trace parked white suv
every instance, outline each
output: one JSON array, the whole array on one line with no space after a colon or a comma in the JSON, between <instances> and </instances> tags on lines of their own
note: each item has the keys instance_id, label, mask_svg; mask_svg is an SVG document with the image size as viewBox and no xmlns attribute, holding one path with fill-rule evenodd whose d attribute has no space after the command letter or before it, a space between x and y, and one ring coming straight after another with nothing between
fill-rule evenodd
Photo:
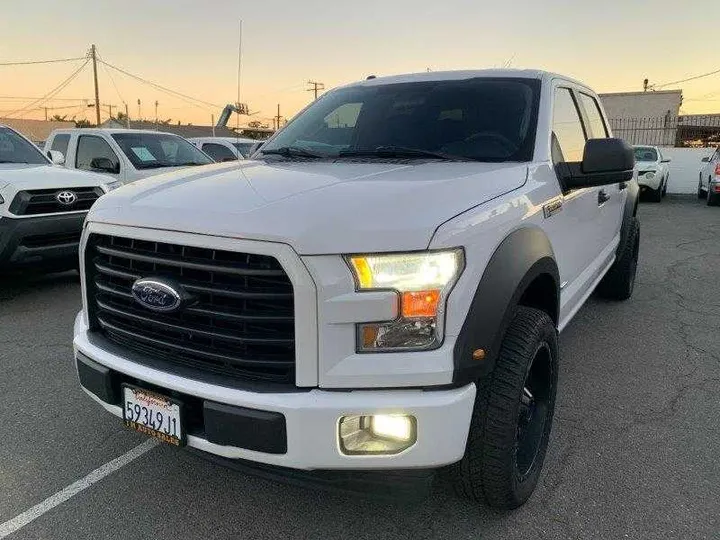
<instances>
[{"instance_id":1,"label":"parked white suv","mask_svg":"<svg viewBox=\"0 0 720 540\"><path fill-rule=\"evenodd\" d=\"M417 74L367 80L326 93L266 143L253 162L222 164L203 171L184 171L125 187L100 201L89 215L83 238L83 307L74 327L74 348L80 384L93 399L132 428L177 446L187 445L225 463L262 474L325 483L341 477L343 489L358 476L364 485L406 486L430 482L434 470L448 466L459 492L500 508L515 508L528 498L537 484L551 430L559 367L558 336L596 287L609 298L626 299L632 295L638 255L637 183L633 181L634 149L611 134L596 93L576 80L540 71L491 70Z\"/></svg>"},{"instance_id":2,"label":"parked white suv","mask_svg":"<svg viewBox=\"0 0 720 540\"><path fill-rule=\"evenodd\" d=\"M107 175L124 184L154 175L191 166L206 165L214 162L210 157L183 138L173 134L156 131L117 129L76 128L72 129L53 130L44 147L46 153L52 151L56 152L56 160L67 168L84 170Z\"/></svg>"},{"instance_id":3,"label":"parked white suv","mask_svg":"<svg viewBox=\"0 0 720 540\"><path fill-rule=\"evenodd\" d=\"M76 267L78 260L78 248L84 219L88 209L103 195L120 184L102 175L67 170L54 166L33 143L9 127L0 125L0 271L64 270Z\"/></svg>"},{"instance_id":4,"label":"parked white suv","mask_svg":"<svg viewBox=\"0 0 720 540\"><path fill-rule=\"evenodd\" d=\"M702 199L706 199L708 206L713 206L720 205L720 146L710 156L702 159L703 165L699 173L698 194L698 198Z\"/></svg>"},{"instance_id":5,"label":"parked white suv","mask_svg":"<svg viewBox=\"0 0 720 540\"><path fill-rule=\"evenodd\" d=\"M262 141L251 139L235 137L201 137L187 139L193 144L218 162L229 161L248 158L254 150Z\"/></svg>"},{"instance_id":6,"label":"parked white suv","mask_svg":"<svg viewBox=\"0 0 720 540\"><path fill-rule=\"evenodd\" d=\"M667 165L671 160L663 156L660 148L653 146L634 146L636 164L636 168L638 172L638 181L642 195L647 193L652 201L657 202L661 202L662 198L666 195L669 178L669 169Z\"/></svg>"}]
</instances>

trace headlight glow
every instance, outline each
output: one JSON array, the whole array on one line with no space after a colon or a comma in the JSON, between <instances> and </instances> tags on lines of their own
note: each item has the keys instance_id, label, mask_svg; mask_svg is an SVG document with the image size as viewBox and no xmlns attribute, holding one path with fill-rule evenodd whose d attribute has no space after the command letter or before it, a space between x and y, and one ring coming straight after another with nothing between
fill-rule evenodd
<instances>
[{"instance_id":1,"label":"headlight glow","mask_svg":"<svg viewBox=\"0 0 720 540\"><path fill-rule=\"evenodd\" d=\"M442 343L445 303L464 266L464 255L461 248L444 251L419 252L400 254L383 254L348 256L347 260L353 272L358 290L396 290L399 294L400 316L396 321L358 325L358 351L422 350L435 348Z\"/></svg>"}]
</instances>

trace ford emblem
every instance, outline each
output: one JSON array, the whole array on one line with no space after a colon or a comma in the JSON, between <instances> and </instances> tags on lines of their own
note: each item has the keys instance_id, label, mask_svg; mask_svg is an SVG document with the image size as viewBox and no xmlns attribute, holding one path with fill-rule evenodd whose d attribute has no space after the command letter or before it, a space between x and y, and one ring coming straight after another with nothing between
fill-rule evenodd
<instances>
[{"instance_id":1,"label":"ford emblem","mask_svg":"<svg viewBox=\"0 0 720 540\"><path fill-rule=\"evenodd\" d=\"M131 291L135 301L144 307L154 311L163 312L170 312L179 308L183 300L182 289L176 284L170 281L159 278L142 278L137 280L133 283Z\"/></svg>"}]
</instances>

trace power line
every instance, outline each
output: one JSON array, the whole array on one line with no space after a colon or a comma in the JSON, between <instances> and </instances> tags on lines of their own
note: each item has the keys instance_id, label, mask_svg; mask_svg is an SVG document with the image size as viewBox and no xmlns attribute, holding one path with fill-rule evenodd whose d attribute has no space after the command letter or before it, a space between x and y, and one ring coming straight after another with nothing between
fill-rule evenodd
<instances>
[{"instance_id":1,"label":"power line","mask_svg":"<svg viewBox=\"0 0 720 540\"><path fill-rule=\"evenodd\" d=\"M76 61L85 59L85 57L77 57L75 58L70 58L58 59L35 61L30 61L10 62L0 63L0 66L11 66L32 65L43 64L56 63Z\"/></svg>"},{"instance_id":2,"label":"power line","mask_svg":"<svg viewBox=\"0 0 720 540\"><path fill-rule=\"evenodd\" d=\"M314 99L317 100L318 98L318 91L320 90L324 90L325 88L324 83L315 81L308 81L308 85L313 87L306 90L309 91L314 92Z\"/></svg>"},{"instance_id":3,"label":"power line","mask_svg":"<svg viewBox=\"0 0 720 540\"><path fill-rule=\"evenodd\" d=\"M16 110L7 115L8 118L16 114L22 114L35 107L39 106L53 98L58 93L61 91L75 79L79 73L83 70L90 60L85 58L85 62L77 69L73 72L64 80L53 89L39 99L22 108Z\"/></svg>"},{"instance_id":4,"label":"power line","mask_svg":"<svg viewBox=\"0 0 720 540\"><path fill-rule=\"evenodd\" d=\"M199 99L173 90L133 74L125 70L115 66L101 59L99 61L103 64L123 74L153 87L157 89L192 102L196 102L214 108L223 108L219 105L204 101Z\"/></svg>"},{"instance_id":5,"label":"power line","mask_svg":"<svg viewBox=\"0 0 720 540\"><path fill-rule=\"evenodd\" d=\"M714 71L702 74L684 79L670 82L659 85L653 85L653 88L657 89L672 85L678 84L710 76L720 73L720 69Z\"/></svg>"},{"instance_id":6,"label":"power line","mask_svg":"<svg viewBox=\"0 0 720 540\"><path fill-rule=\"evenodd\" d=\"M122 104L127 104L123 97L111 73L107 68L102 58L102 56L98 55L100 61L104 71L107 75L111 82Z\"/></svg>"}]
</instances>

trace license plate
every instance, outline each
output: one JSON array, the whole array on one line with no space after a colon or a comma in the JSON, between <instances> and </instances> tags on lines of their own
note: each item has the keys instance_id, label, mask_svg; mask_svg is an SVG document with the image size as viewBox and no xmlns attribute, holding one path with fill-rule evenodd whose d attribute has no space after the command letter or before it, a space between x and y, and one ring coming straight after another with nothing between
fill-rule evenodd
<instances>
[{"instance_id":1,"label":"license plate","mask_svg":"<svg viewBox=\"0 0 720 540\"><path fill-rule=\"evenodd\" d=\"M162 395L129 385L123 385L123 418L126 426L141 433L154 437L164 442L177 446L185 446L186 439L182 423L182 403Z\"/></svg>"}]
</instances>

